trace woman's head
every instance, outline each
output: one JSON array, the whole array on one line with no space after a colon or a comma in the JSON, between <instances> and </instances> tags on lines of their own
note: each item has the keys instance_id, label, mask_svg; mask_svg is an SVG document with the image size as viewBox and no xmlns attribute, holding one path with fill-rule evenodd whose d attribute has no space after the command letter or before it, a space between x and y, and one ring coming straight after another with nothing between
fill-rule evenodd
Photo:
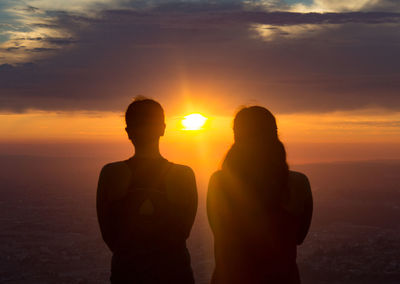
<instances>
[{"instance_id":1,"label":"woman's head","mask_svg":"<svg viewBox=\"0 0 400 284\"><path fill-rule=\"evenodd\" d=\"M280 204L282 200L287 197L288 166L286 160L286 152L284 146L278 137L276 120L272 113L265 108L260 106L250 106L240 110L235 117L233 126L235 142L228 152L223 163L223 170L227 171L238 179L244 184L248 190L255 189L257 193L262 199L266 199L269 207Z\"/></svg>"},{"instance_id":2,"label":"woman's head","mask_svg":"<svg viewBox=\"0 0 400 284\"><path fill-rule=\"evenodd\" d=\"M164 117L164 113L163 109L159 103L151 99L140 97L132 102L128 107L125 114L126 126L126 130L128 134L129 138L135 146L145 145L159 140L160 137L164 135L165 126Z\"/></svg>"},{"instance_id":3,"label":"woman's head","mask_svg":"<svg viewBox=\"0 0 400 284\"><path fill-rule=\"evenodd\" d=\"M277 132L277 127L275 118L270 111L263 107L259 106L252 106L250 107L246 107L240 110L235 117L234 122L233 128L234 132L235 143L242 144L264 144L278 139Z\"/></svg>"}]
</instances>

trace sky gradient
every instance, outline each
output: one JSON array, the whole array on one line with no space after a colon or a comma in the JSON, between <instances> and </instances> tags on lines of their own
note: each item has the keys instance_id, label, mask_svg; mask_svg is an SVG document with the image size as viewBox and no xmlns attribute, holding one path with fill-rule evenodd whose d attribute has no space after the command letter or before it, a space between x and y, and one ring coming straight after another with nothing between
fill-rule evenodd
<instances>
[{"instance_id":1,"label":"sky gradient","mask_svg":"<svg viewBox=\"0 0 400 284\"><path fill-rule=\"evenodd\" d=\"M159 100L165 108L170 129L165 138L170 145L190 138L177 135L180 130L176 123L179 118L191 112L200 112L212 118L223 145L229 145L232 141L230 126L233 115L241 105L261 104L277 115L281 136L286 143L320 143L377 145L371 158L390 158L388 153L376 154L386 145L395 145L400 142L400 2L393 0L328 1L324 0L302 1L70 1L34 0L30 1L4 1L0 5L0 143L79 141L120 141L124 140L122 113L131 100L139 94ZM393 150L392 158L400 158L400 152ZM348 155L341 153L337 159L346 159ZM212 132L209 127L207 136L212 137Z\"/></svg>"}]
</instances>

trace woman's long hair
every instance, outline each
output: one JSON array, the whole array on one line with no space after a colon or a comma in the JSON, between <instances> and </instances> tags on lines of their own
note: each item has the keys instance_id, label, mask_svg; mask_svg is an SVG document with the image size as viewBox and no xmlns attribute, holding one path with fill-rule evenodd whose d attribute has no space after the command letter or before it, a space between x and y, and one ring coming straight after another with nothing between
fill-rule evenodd
<instances>
[{"instance_id":1,"label":"woman's long hair","mask_svg":"<svg viewBox=\"0 0 400 284\"><path fill-rule=\"evenodd\" d=\"M288 165L286 161L286 154L284 146L278 137L275 117L265 108L258 106L252 106L241 109L237 114L234 120L234 137L235 141L228 152L225 158L222 166L222 170L228 172L241 182L248 194L252 195L265 205L269 209L279 208L288 196Z\"/></svg>"}]
</instances>

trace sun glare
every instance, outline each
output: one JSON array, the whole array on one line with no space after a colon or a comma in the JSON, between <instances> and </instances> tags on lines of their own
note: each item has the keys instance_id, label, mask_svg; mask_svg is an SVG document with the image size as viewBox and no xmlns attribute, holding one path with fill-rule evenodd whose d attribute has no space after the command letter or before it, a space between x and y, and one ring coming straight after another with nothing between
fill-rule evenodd
<instances>
[{"instance_id":1,"label":"sun glare","mask_svg":"<svg viewBox=\"0 0 400 284\"><path fill-rule=\"evenodd\" d=\"M203 127L207 120L207 118L202 115L198 113L194 113L186 116L184 118L181 123L182 123L183 126L183 130L199 130Z\"/></svg>"}]
</instances>

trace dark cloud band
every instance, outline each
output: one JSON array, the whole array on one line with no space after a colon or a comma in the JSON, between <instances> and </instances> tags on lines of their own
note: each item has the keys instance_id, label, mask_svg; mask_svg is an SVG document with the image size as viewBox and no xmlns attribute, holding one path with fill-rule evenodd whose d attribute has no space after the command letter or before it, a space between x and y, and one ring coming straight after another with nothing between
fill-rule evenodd
<instances>
[{"instance_id":1,"label":"dark cloud band","mask_svg":"<svg viewBox=\"0 0 400 284\"><path fill-rule=\"evenodd\" d=\"M275 110L285 112L310 111L328 111L342 109L353 109L374 106L400 110L400 99L398 95L400 84L400 57L398 53L400 43L399 14L379 12L331 13L322 14L312 13L268 12L254 9L248 10L243 5L223 4L211 6L186 3L182 4L169 3L148 9L108 10L95 17L88 17L62 12L51 12L52 22L45 24L68 32L66 37L37 37L29 40L45 42L44 46L32 48L20 46L10 47L8 53L19 52L21 48L30 53L51 54L51 56L30 64L0 65L0 110L21 111L32 108L58 110L78 109L119 110L136 94L143 94L168 102L179 101L183 82L189 88L194 100L208 100L217 96L233 107L251 100L267 105Z\"/></svg>"}]
</instances>

